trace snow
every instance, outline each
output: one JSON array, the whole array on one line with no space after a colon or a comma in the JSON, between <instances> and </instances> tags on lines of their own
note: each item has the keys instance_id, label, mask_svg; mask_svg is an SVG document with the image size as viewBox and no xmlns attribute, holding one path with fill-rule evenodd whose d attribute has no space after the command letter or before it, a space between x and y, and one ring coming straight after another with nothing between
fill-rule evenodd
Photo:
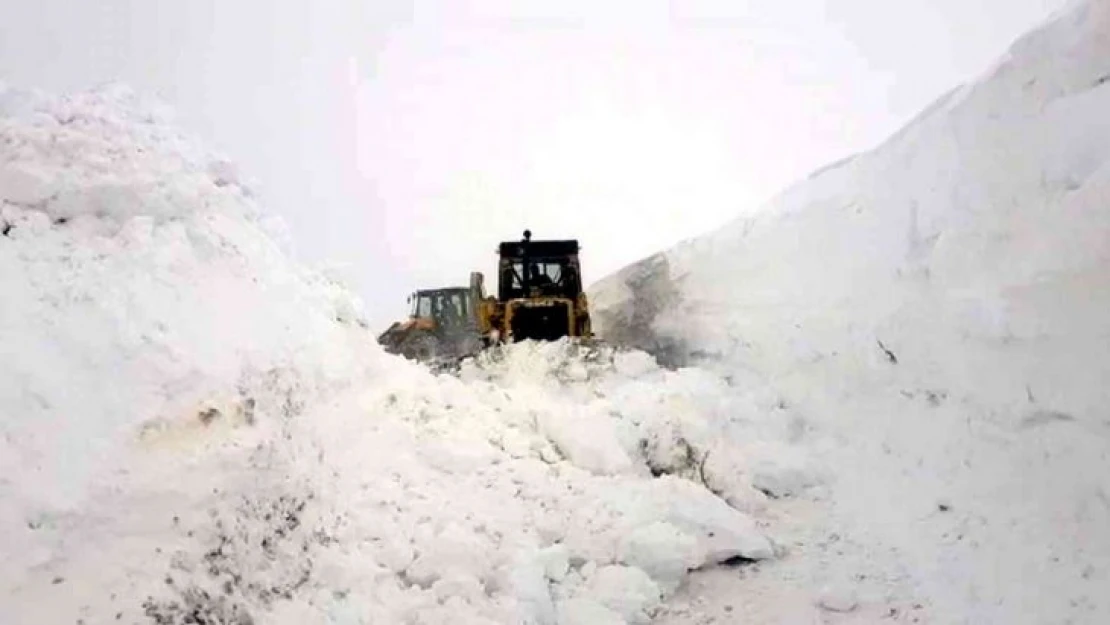
<instances>
[{"instance_id":1,"label":"snow","mask_svg":"<svg viewBox=\"0 0 1110 625\"><path fill-rule=\"evenodd\" d=\"M808 597L807 604L852 609L833 622L913 621L955 623L1102 622L1110 613L1110 423L1106 419L1110 373L1110 209L1110 122L1110 4L1079 1L1021 40L977 82L955 89L882 146L811 175L760 211L623 270L591 288L596 327L603 336L649 350L671 365L697 365L767 390L805 421L805 437L767 436L765 453L745 453L749 483L773 494L801 494L776 510L776 532L790 553L752 578L723 580L719 571L700 576L659 622L688 622L699 614L731 622L719 602L768 603L748 623L817 617L788 613L787 598ZM782 441L796 443L787 454L774 448ZM720 598L707 604L697 589Z\"/></svg>"},{"instance_id":2,"label":"snow","mask_svg":"<svg viewBox=\"0 0 1110 625\"><path fill-rule=\"evenodd\" d=\"M382 352L362 320L361 304L326 274L298 265L285 251L281 226L268 220L234 166L176 130L165 110L120 86L62 97L0 87L0 433L0 529L7 539L0 571L0 622L311 623L646 623L656 616L694 570L779 556L769 515L775 503L752 485L756 475L789 481L798 467L745 463L761 443L791 449L805 428L782 426L797 416L773 406L761 391L705 371L663 369L642 351L584 350L566 342L515 345L467 364L457 376L441 375Z\"/></svg>"},{"instance_id":3,"label":"snow","mask_svg":"<svg viewBox=\"0 0 1110 625\"><path fill-rule=\"evenodd\" d=\"M1101 622L1110 612L1110 433L1105 415L1110 375L1110 211L1110 5L1078 2L1022 40L976 83L956 88L878 149L828 167L787 191L767 209L628 268L591 289L596 326L621 349L526 343L484 354L451 376L382 353L356 299L324 269L302 267L286 252L283 226L266 216L236 166L177 130L167 109L118 85L61 97L0 86L0 530L7 540L0 566L0 622L309 623L648 623Z\"/></svg>"}]
</instances>

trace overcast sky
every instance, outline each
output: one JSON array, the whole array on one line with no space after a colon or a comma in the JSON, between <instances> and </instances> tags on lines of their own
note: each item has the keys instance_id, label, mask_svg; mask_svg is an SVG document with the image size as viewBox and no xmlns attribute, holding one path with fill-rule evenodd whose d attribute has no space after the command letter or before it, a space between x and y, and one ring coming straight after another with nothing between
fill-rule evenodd
<instances>
[{"instance_id":1,"label":"overcast sky","mask_svg":"<svg viewBox=\"0 0 1110 625\"><path fill-rule=\"evenodd\" d=\"M830 161L872 147L948 89L985 71L1019 35L1061 6L1064 0L697 0L555 1L512 0L417 2L354 0L0 0L0 79L17 86L69 91L116 79L161 97L177 109L181 124L236 160L257 183L267 206L290 222L298 255L310 261L330 258L350 265L346 275L362 295L377 326L404 312L404 294L413 288L464 284L471 269L493 273L495 244L531 227L537 237L577 237L583 243L583 268L588 282L680 240L712 229Z\"/></svg>"}]
</instances>

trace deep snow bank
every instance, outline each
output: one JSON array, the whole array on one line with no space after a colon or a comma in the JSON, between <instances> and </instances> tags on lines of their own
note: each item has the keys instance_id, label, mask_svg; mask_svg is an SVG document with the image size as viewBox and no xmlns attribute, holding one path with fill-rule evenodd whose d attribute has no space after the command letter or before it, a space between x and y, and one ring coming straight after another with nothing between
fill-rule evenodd
<instances>
[{"instance_id":1,"label":"deep snow bank","mask_svg":"<svg viewBox=\"0 0 1110 625\"><path fill-rule=\"evenodd\" d=\"M802 491L815 480L793 448L807 433L806 421L778 406L778 398L704 371L663 372L645 354L603 352L580 358L568 344L520 345L468 365L458 378L439 375L382 353L359 322L358 306L341 288L291 262L276 242L232 168L171 128L164 116L121 88L61 98L0 89L0 429L0 525L7 547L0 565L0 622L307 623L646 623L692 569L775 557L775 545L765 534L769 496Z\"/></svg>"},{"instance_id":2,"label":"deep snow bank","mask_svg":"<svg viewBox=\"0 0 1110 625\"><path fill-rule=\"evenodd\" d=\"M182 435L248 423L263 431L299 412L310 398L358 379L370 363L362 354L373 345L358 332L358 304L336 285L291 263L275 241L276 228L265 223L233 168L169 126L165 114L120 86L59 99L0 86L0 355L0 527L8 547L0 570L5 592L20 595L21 578L42 566L65 569L69 543L91 525L110 525L139 514L133 510L96 507L124 487L139 443L155 441L167 431ZM30 616L16 611L0 620L27 623ZM83 601L80 581L71 589L73 602ZM56 609L73 608L54 598L46 600ZM118 566L137 566L124 553ZM21 603L6 596L5 611ZM185 477L165 476L167 486ZM100 553L104 561L118 556Z\"/></svg>"},{"instance_id":3,"label":"deep snow bank","mask_svg":"<svg viewBox=\"0 0 1110 625\"><path fill-rule=\"evenodd\" d=\"M600 334L625 339L676 361L714 362L725 370L750 369L770 379L792 401L803 405L840 449L828 458L843 482L834 505L848 530L877 538L896 551L890 565L908 567L924 598L933 598L936 622L1057 622L1069 613L1081 621L1110 614L1104 587L1110 577L1110 386L1110 177L1110 4L1082 1L1013 45L1008 55L976 83L954 90L878 149L823 170L786 192L763 211L623 270L591 289Z\"/></svg>"},{"instance_id":4,"label":"deep snow bank","mask_svg":"<svg viewBox=\"0 0 1110 625\"><path fill-rule=\"evenodd\" d=\"M1097 414L1110 392L1100 385L1110 363L1099 354L1106 336L1105 304L1110 221L1104 202L1110 178L1110 122L1104 113L1110 91L1110 8L1101 2L1084 3L1016 43L1006 57L976 84L955 89L881 147L818 173L789 190L761 212L633 266L598 284L593 293L603 329L645 344L683 345L683 352L743 353L766 369L779 372L835 352L871 363L885 359L876 336L909 362L935 362L997 399L1024 394L1024 384L1039 379L1061 409ZM979 376L985 356L975 352L1037 345L1047 357ZM922 329L940 341L921 340ZM1052 351L1051 346L1067 344L1068 351Z\"/></svg>"},{"instance_id":5,"label":"deep snow bank","mask_svg":"<svg viewBox=\"0 0 1110 625\"><path fill-rule=\"evenodd\" d=\"M120 87L58 99L0 87L0 353L0 409L5 436L0 441L0 488L5 500L52 507L79 505L86 481L96 479L99 463L115 454L123 431L164 418L173 420L211 408L231 412L230 405L196 406L200 401L236 402L249 386L280 384L284 376L303 386L354 373L359 341L349 330L357 321L357 304L340 288L294 265L284 255L230 164L215 158L165 123L164 114Z\"/></svg>"}]
</instances>

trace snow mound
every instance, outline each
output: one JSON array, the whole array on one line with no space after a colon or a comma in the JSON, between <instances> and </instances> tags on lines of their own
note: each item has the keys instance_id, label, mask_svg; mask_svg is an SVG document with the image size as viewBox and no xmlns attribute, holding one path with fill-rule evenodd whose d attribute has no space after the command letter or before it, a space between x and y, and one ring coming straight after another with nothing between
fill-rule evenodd
<instances>
[{"instance_id":1,"label":"snow mound","mask_svg":"<svg viewBox=\"0 0 1110 625\"><path fill-rule=\"evenodd\" d=\"M0 286L0 344L3 348L0 402L3 412L4 499L62 508L79 504L85 483L96 479L98 466L119 452L120 433L142 425L175 424L208 411L241 414L247 387L323 384L351 374L360 355L350 328L356 324L358 305L342 289L290 263L243 188L232 180L222 164L168 126L135 96L119 86L60 99L0 87Z\"/></svg>"},{"instance_id":2,"label":"snow mound","mask_svg":"<svg viewBox=\"0 0 1110 625\"><path fill-rule=\"evenodd\" d=\"M638 263L598 283L590 292L600 336L639 346L673 365L702 363L726 373L762 376L814 426L809 462L827 464L835 484L821 522L827 535L856 536L860 544L880 543L852 556L856 569L878 566L897 592L875 588L876 601L926 602L935 622L995 622L1098 621L1110 614L1110 600L1102 590L1110 573L1110 435L1105 408L1110 402L1110 316L1110 116L1110 3L1079 1L1021 40L977 82L955 89L879 148L821 171L788 190L763 211ZM786 455L772 454L773 474L753 480L769 491L789 491L809 480ZM848 581L819 577L850 574L815 556L812 588Z\"/></svg>"},{"instance_id":3,"label":"snow mound","mask_svg":"<svg viewBox=\"0 0 1110 625\"><path fill-rule=\"evenodd\" d=\"M699 370L666 371L643 352L577 353L571 343L516 345L467 364L457 377L437 374L382 352L360 321L358 302L329 280L298 266L281 250L279 227L266 221L228 163L209 154L126 89L114 87L64 98L0 88L0 346L0 527L11 546L0 566L0 622L302 623L644 623L653 618L692 570L776 557L765 516L773 502L752 484L761 471L759 443L791 447L806 434L803 420L745 385Z\"/></svg>"}]
</instances>

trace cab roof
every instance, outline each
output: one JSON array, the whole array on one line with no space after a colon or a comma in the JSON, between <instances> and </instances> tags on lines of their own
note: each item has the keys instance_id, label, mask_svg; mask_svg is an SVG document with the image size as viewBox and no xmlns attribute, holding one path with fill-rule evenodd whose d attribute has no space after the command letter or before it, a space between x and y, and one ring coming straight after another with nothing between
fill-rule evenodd
<instances>
[{"instance_id":1,"label":"cab roof","mask_svg":"<svg viewBox=\"0 0 1110 625\"><path fill-rule=\"evenodd\" d=\"M564 257L578 254L580 248L578 240L573 239L569 240L522 241L502 242L499 248L499 255L503 258L521 258L526 255L532 258L543 258Z\"/></svg>"},{"instance_id":2,"label":"cab roof","mask_svg":"<svg viewBox=\"0 0 1110 625\"><path fill-rule=\"evenodd\" d=\"M415 291L415 295L436 295L470 291L468 287L442 287L444 288L428 289L422 289Z\"/></svg>"}]
</instances>

